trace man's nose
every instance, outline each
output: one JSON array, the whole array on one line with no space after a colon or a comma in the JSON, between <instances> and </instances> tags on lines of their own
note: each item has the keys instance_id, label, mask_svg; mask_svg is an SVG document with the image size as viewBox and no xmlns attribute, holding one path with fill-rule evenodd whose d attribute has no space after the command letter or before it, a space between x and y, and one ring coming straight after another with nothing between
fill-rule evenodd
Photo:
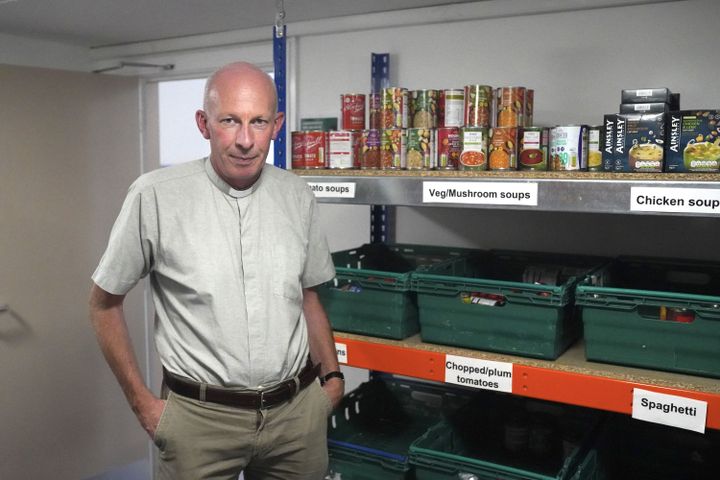
<instances>
[{"instance_id":1,"label":"man's nose","mask_svg":"<svg viewBox=\"0 0 720 480\"><path fill-rule=\"evenodd\" d=\"M241 125L238 129L235 142L238 147L245 150L252 148L254 140L252 130L250 125Z\"/></svg>"}]
</instances>

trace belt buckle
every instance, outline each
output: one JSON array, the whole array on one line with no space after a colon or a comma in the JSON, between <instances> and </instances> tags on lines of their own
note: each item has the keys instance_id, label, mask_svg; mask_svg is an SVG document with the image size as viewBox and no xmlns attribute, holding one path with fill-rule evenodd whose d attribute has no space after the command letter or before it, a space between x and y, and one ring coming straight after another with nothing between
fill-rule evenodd
<instances>
[{"instance_id":1,"label":"belt buckle","mask_svg":"<svg viewBox=\"0 0 720 480\"><path fill-rule=\"evenodd\" d=\"M260 397L260 404L259 409L263 409L266 408L265 401L266 401L265 396L265 391L264 389L259 391Z\"/></svg>"}]
</instances>

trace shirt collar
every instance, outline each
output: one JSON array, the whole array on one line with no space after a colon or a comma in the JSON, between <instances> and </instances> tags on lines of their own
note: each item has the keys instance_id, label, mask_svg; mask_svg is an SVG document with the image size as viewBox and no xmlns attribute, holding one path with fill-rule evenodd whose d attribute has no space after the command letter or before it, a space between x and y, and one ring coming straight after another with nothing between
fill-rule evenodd
<instances>
[{"instance_id":1,"label":"shirt collar","mask_svg":"<svg viewBox=\"0 0 720 480\"><path fill-rule=\"evenodd\" d=\"M224 193L234 198L242 198L251 195L256 189L262 178L262 173L256 182L249 188L242 190L235 189L219 176L212 165L209 157L206 157L205 162L205 170L212 183L220 190Z\"/></svg>"}]
</instances>

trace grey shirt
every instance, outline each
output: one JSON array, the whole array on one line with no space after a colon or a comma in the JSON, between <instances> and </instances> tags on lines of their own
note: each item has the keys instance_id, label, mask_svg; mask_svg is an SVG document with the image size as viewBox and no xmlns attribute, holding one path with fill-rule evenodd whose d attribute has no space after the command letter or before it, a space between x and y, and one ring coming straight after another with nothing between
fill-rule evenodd
<instances>
[{"instance_id":1,"label":"grey shirt","mask_svg":"<svg viewBox=\"0 0 720 480\"><path fill-rule=\"evenodd\" d=\"M318 229L316 201L305 181L289 172L266 164L259 179L250 189L240 191L233 189L217 175L208 158L193 162L151 172L140 177L131 187L111 233L108 246L92 278L101 289L114 294L125 294L143 277L149 274L155 309L155 341L162 363L169 371L201 382L232 387L259 388L293 376L304 366L309 350L307 329L302 309L303 288L308 288L332 279L335 272L325 237Z\"/></svg>"}]
</instances>

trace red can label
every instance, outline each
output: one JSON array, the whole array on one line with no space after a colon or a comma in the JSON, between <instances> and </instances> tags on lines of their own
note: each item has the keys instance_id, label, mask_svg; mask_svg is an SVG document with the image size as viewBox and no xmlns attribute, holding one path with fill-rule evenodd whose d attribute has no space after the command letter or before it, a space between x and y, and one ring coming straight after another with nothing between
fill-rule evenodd
<instances>
[{"instance_id":1,"label":"red can label","mask_svg":"<svg viewBox=\"0 0 720 480\"><path fill-rule=\"evenodd\" d=\"M436 168L441 169L457 169L459 159L461 151L460 129L456 127L437 128L437 138L436 142L437 158Z\"/></svg>"},{"instance_id":2,"label":"red can label","mask_svg":"<svg viewBox=\"0 0 720 480\"><path fill-rule=\"evenodd\" d=\"M305 132L299 131L292 131L291 134L292 151L292 155L291 159L292 169L305 169Z\"/></svg>"},{"instance_id":3,"label":"red can label","mask_svg":"<svg viewBox=\"0 0 720 480\"><path fill-rule=\"evenodd\" d=\"M370 93L369 96L369 129L382 129L382 93Z\"/></svg>"},{"instance_id":4,"label":"red can label","mask_svg":"<svg viewBox=\"0 0 720 480\"><path fill-rule=\"evenodd\" d=\"M378 169L382 166L380 160L381 156L380 150L381 148L381 130L373 129L363 130L361 140L361 158L360 160L362 169Z\"/></svg>"},{"instance_id":5,"label":"red can label","mask_svg":"<svg viewBox=\"0 0 720 480\"><path fill-rule=\"evenodd\" d=\"M524 126L526 87L503 87L496 90L496 110L497 114L496 123L497 127L513 127Z\"/></svg>"},{"instance_id":6,"label":"red can label","mask_svg":"<svg viewBox=\"0 0 720 480\"><path fill-rule=\"evenodd\" d=\"M327 132L323 131L309 131L305 133L305 168L309 169L318 168L325 168L326 164L326 158L328 138Z\"/></svg>"},{"instance_id":7,"label":"red can label","mask_svg":"<svg viewBox=\"0 0 720 480\"><path fill-rule=\"evenodd\" d=\"M366 98L364 94L342 94L341 99L342 127L345 130L361 130L365 129L365 110Z\"/></svg>"}]
</instances>

